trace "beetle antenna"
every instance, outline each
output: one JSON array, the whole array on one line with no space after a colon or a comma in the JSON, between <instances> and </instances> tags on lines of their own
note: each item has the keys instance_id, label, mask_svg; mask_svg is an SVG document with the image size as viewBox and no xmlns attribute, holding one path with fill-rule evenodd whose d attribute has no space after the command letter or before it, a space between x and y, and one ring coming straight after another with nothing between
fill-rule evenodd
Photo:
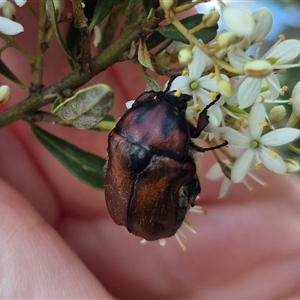
<instances>
[{"instance_id":1,"label":"beetle antenna","mask_svg":"<svg viewBox=\"0 0 300 300\"><path fill-rule=\"evenodd\" d=\"M174 81L177 76L178 78L178 75L172 75L169 80L166 88L164 92L166 92L170 91L171 85L173 81Z\"/></svg>"},{"instance_id":2,"label":"beetle antenna","mask_svg":"<svg viewBox=\"0 0 300 300\"><path fill-rule=\"evenodd\" d=\"M212 150L215 150L223 147L229 144L227 143L229 142L225 141L223 143L218 145L206 148L203 148L191 142L190 144L191 148L192 148L199 152L204 152Z\"/></svg>"}]
</instances>

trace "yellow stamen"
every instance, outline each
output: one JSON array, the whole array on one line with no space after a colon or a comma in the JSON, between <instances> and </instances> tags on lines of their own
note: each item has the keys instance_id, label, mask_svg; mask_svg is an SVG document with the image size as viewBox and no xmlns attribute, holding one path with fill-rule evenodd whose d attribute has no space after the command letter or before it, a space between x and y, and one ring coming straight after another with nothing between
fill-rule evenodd
<instances>
[{"instance_id":1,"label":"yellow stamen","mask_svg":"<svg viewBox=\"0 0 300 300\"><path fill-rule=\"evenodd\" d=\"M213 72L212 72L208 75L210 79L212 79L217 75Z\"/></svg>"},{"instance_id":2,"label":"yellow stamen","mask_svg":"<svg viewBox=\"0 0 300 300\"><path fill-rule=\"evenodd\" d=\"M200 112L200 105L197 103L196 102L193 106L193 108L196 112Z\"/></svg>"},{"instance_id":3,"label":"yellow stamen","mask_svg":"<svg viewBox=\"0 0 300 300\"><path fill-rule=\"evenodd\" d=\"M255 166L257 168L259 168L264 164L260 161L256 163Z\"/></svg>"},{"instance_id":4,"label":"yellow stamen","mask_svg":"<svg viewBox=\"0 0 300 300\"><path fill-rule=\"evenodd\" d=\"M182 89L178 88L174 94L174 96L179 97L180 97L182 93Z\"/></svg>"},{"instance_id":5,"label":"yellow stamen","mask_svg":"<svg viewBox=\"0 0 300 300\"><path fill-rule=\"evenodd\" d=\"M257 45L257 47L262 48L264 45L264 43L262 42L258 42Z\"/></svg>"},{"instance_id":6,"label":"yellow stamen","mask_svg":"<svg viewBox=\"0 0 300 300\"><path fill-rule=\"evenodd\" d=\"M247 121L246 118L242 117L239 119L239 126L242 127L243 127L243 126L246 122Z\"/></svg>"},{"instance_id":7,"label":"yellow stamen","mask_svg":"<svg viewBox=\"0 0 300 300\"><path fill-rule=\"evenodd\" d=\"M272 151L271 154L272 157L274 158L278 158L278 154L276 152Z\"/></svg>"},{"instance_id":8,"label":"yellow stamen","mask_svg":"<svg viewBox=\"0 0 300 300\"><path fill-rule=\"evenodd\" d=\"M259 121L259 125L263 127L267 126L269 124L265 121L261 121L260 123Z\"/></svg>"},{"instance_id":9,"label":"yellow stamen","mask_svg":"<svg viewBox=\"0 0 300 300\"><path fill-rule=\"evenodd\" d=\"M280 95L283 96L288 89L288 86L283 86L281 89Z\"/></svg>"},{"instance_id":10,"label":"yellow stamen","mask_svg":"<svg viewBox=\"0 0 300 300\"><path fill-rule=\"evenodd\" d=\"M263 186L264 188L268 188L269 186L267 182L263 182Z\"/></svg>"},{"instance_id":11,"label":"yellow stamen","mask_svg":"<svg viewBox=\"0 0 300 300\"><path fill-rule=\"evenodd\" d=\"M183 69L182 75L184 76L188 76L189 74L189 72L186 68L184 71Z\"/></svg>"},{"instance_id":12,"label":"yellow stamen","mask_svg":"<svg viewBox=\"0 0 300 300\"><path fill-rule=\"evenodd\" d=\"M279 39L283 41L287 39L286 38L284 34L280 34L279 37Z\"/></svg>"},{"instance_id":13,"label":"yellow stamen","mask_svg":"<svg viewBox=\"0 0 300 300\"><path fill-rule=\"evenodd\" d=\"M217 95L216 92L210 92L209 94L211 99L214 101L215 100Z\"/></svg>"}]
</instances>

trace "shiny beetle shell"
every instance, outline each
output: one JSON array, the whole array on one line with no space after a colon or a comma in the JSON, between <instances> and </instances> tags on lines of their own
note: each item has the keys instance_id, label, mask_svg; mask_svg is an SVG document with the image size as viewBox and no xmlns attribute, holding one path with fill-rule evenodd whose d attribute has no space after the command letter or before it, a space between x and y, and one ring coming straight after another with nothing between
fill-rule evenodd
<instances>
[{"instance_id":1,"label":"shiny beetle shell","mask_svg":"<svg viewBox=\"0 0 300 300\"><path fill-rule=\"evenodd\" d=\"M191 96L183 94L179 97L175 96L173 92L152 92L144 92L134 103L131 107L122 117L109 135L108 144L108 161L105 188L105 194L108 210L111 216L116 223L127 227L128 231L147 240L156 240L174 235L181 225L190 207L194 205L195 200L200 191L200 184L196 172L196 166L191 152L193 148L197 151L206 151L191 142L191 138L197 137L208 123L207 109L200 114L197 128L187 122L185 115L187 104Z\"/></svg>"}]
</instances>

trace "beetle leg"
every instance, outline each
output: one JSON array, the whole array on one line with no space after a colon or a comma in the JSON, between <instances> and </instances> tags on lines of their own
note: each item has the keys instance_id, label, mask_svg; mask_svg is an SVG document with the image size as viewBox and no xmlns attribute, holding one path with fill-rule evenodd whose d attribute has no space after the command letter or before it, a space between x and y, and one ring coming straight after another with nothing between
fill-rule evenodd
<instances>
[{"instance_id":1,"label":"beetle leg","mask_svg":"<svg viewBox=\"0 0 300 300\"><path fill-rule=\"evenodd\" d=\"M166 92L170 91L171 86L172 82L176 79L175 78L179 76L180 75L172 75L169 80L166 88L164 92Z\"/></svg>"},{"instance_id":2,"label":"beetle leg","mask_svg":"<svg viewBox=\"0 0 300 300\"><path fill-rule=\"evenodd\" d=\"M195 127L193 131L191 131L191 138L195 138L199 137L201 133L208 124L209 122L209 117L207 114L208 109L213 105L214 105L215 101L213 101L204 108L199 115L198 122L196 128Z\"/></svg>"}]
</instances>

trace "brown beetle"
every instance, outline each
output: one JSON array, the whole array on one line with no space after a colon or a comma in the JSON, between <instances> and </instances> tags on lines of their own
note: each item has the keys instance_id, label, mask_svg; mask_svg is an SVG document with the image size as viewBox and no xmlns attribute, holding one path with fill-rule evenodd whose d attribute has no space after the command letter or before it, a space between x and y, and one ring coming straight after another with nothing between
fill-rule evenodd
<instances>
[{"instance_id":1,"label":"brown beetle","mask_svg":"<svg viewBox=\"0 0 300 300\"><path fill-rule=\"evenodd\" d=\"M185 113L187 102L191 100L191 96L182 93L180 97L175 96L175 91L158 92L150 91L142 94L136 99L132 107L122 117L109 135L108 144L108 162L105 189L105 194L108 210L111 216L116 223L127 227L128 231L147 240L156 240L174 235L181 225L190 207L194 205L195 200L200 191L200 184L196 172L196 166L192 154L193 150L203 152L213 148L202 148L192 143L191 138L197 138L208 123L207 110L214 102L209 105L200 113L197 128L186 121Z\"/></svg>"}]
</instances>

